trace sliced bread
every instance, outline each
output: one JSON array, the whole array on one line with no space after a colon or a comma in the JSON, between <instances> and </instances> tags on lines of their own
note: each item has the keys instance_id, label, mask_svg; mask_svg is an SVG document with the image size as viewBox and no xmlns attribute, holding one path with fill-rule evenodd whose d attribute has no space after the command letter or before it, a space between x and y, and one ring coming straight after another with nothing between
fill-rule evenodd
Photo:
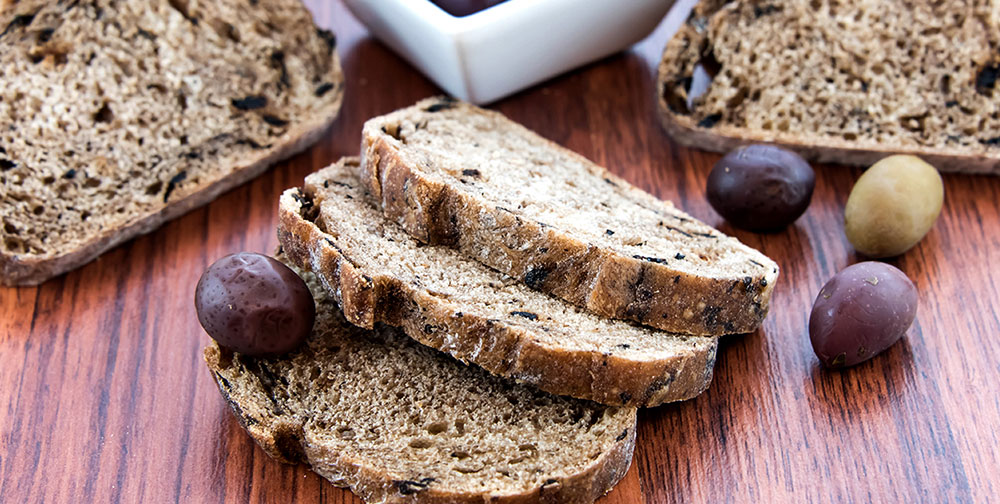
<instances>
[{"instance_id":1,"label":"sliced bread","mask_svg":"<svg viewBox=\"0 0 1000 504\"><path fill-rule=\"evenodd\" d=\"M622 478L630 465L635 439L636 410L606 407L594 403L555 396L491 376L478 368L465 366L439 352L419 345L393 328L379 325L371 332L349 325L313 275L302 273L316 297L317 317L313 333L299 350L277 358L251 358L211 344L205 349L205 359L221 392L248 433L271 456L286 463L304 462L335 485L350 488L367 502L451 503L464 502L540 502L589 503L604 494Z\"/></svg>"},{"instance_id":2,"label":"sliced bread","mask_svg":"<svg viewBox=\"0 0 1000 504\"><path fill-rule=\"evenodd\" d=\"M696 397L710 384L716 355L717 338L673 334L596 316L565 302L532 289L447 247L422 245L385 217L357 177L358 159L345 159L306 178L304 188L285 191L280 200L278 237L287 256L293 263L317 274L343 308L349 322L371 329L378 321L400 327L413 339L478 365L495 374L535 385L547 392L588 399L610 405L649 406Z\"/></svg>"},{"instance_id":3,"label":"sliced bread","mask_svg":"<svg viewBox=\"0 0 1000 504\"><path fill-rule=\"evenodd\" d=\"M269 165L310 145L337 116L343 93L343 80L332 33L318 29L300 0L219 1L139 0L72 2L25 0L0 7L0 195L0 282L8 285L37 283L88 262L106 250L216 197L222 192L255 177Z\"/></svg>"},{"instance_id":4,"label":"sliced bread","mask_svg":"<svg viewBox=\"0 0 1000 504\"><path fill-rule=\"evenodd\" d=\"M679 143L722 152L750 142L780 143L815 161L868 166L891 152L919 155L941 170L1000 174L1000 18L996 2L954 0L944 1L857 1L803 0L701 1L687 22L667 44L658 73L659 106L664 126Z\"/></svg>"},{"instance_id":5,"label":"sliced bread","mask_svg":"<svg viewBox=\"0 0 1000 504\"><path fill-rule=\"evenodd\" d=\"M767 313L770 296L778 274L778 266L767 257L631 185L584 158L541 137L500 114L446 98L434 98L366 122L363 129L363 181L379 201L385 214L422 242L454 246L468 256L517 279L531 287L545 291L602 316L631 320L668 331L705 335L753 332Z\"/></svg>"}]
</instances>

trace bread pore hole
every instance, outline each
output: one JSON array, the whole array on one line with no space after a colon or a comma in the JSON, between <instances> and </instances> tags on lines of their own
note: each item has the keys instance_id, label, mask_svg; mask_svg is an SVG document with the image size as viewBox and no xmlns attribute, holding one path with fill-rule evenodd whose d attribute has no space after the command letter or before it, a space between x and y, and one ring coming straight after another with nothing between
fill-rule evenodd
<instances>
[{"instance_id":1,"label":"bread pore hole","mask_svg":"<svg viewBox=\"0 0 1000 504\"><path fill-rule=\"evenodd\" d=\"M400 127L398 123L396 124L387 124L381 127L383 132L389 135L396 140L403 141L403 139L400 134Z\"/></svg>"},{"instance_id":2,"label":"bread pore hole","mask_svg":"<svg viewBox=\"0 0 1000 504\"><path fill-rule=\"evenodd\" d=\"M191 15L189 13L187 0L168 0L169 5L181 14L184 18L191 19Z\"/></svg>"},{"instance_id":3,"label":"bread pore hole","mask_svg":"<svg viewBox=\"0 0 1000 504\"><path fill-rule=\"evenodd\" d=\"M114 119L114 115L108 103L104 102L100 109L94 113L93 118L94 121L100 123L109 123Z\"/></svg>"},{"instance_id":4,"label":"bread pore hole","mask_svg":"<svg viewBox=\"0 0 1000 504\"><path fill-rule=\"evenodd\" d=\"M749 89L746 87L740 87L735 95L730 98L727 102L727 107L731 109L736 108L743 103L749 94Z\"/></svg>"},{"instance_id":5,"label":"bread pore hole","mask_svg":"<svg viewBox=\"0 0 1000 504\"><path fill-rule=\"evenodd\" d=\"M239 33L234 25L216 17L217 18L212 18L209 24L220 38L227 39L235 43L240 43L240 38Z\"/></svg>"},{"instance_id":6,"label":"bread pore hole","mask_svg":"<svg viewBox=\"0 0 1000 504\"><path fill-rule=\"evenodd\" d=\"M427 432L432 435L437 435L444 432L448 430L448 423L443 421L438 422L434 422L427 426Z\"/></svg>"},{"instance_id":7,"label":"bread pore hole","mask_svg":"<svg viewBox=\"0 0 1000 504\"><path fill-rule=\"evenodd\" d=\"M485 464L479 464L475 465L471 464L464 464L462 465L458 465L454 467L454 470L460 473L465 474L470 474L478 472L485 468Z\"/></svg>"}]
</instances>

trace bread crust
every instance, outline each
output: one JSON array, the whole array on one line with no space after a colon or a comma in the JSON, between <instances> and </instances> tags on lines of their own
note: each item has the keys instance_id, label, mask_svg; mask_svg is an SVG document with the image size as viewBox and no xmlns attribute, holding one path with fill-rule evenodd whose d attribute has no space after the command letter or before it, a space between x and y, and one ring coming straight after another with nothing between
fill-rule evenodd
<instances>
[{"instance_id":1,"label":"bread crust","mask_svg":"<svg viewBox=\"0 0 1000 504\"><path fill-rule=\"evenodd\" d=\"M425 345L447 352L463 362L473 362L494 374L528 383L551 393L586 399L613 406L650 406L692 398L704 391L711 382L716 354L716 341L705 352L692 352L653 361L637 361L599 352L577 351L539 344L528 330L472 314L432 293L390 275L360 269L337 247L336 242L313 222L303 217L302 201L311 200L311 196L299 189L290 189L280 198L278 236L285 254L295 265L316 273L341 306L348 321L356 325L371 329L376 321L401 327L407 335Z\"/></svg>"},{"instance_id":2,"label":"bread crust","mask_svg":"<svg viewBox=\"0 0 1000 504\"><path fill-rule=\"evenodd\" d=\"M551 484L533 488L517 494L501 495L466 493L433 486L410 495L401 495L399 482L361 460L349 458L322 445L303 441L301 446L306 460L314 471L328 480L339 482L337 486L349 488L366 502L379 503L477 504L485 502L511 504L552 503L582 504L591 503L607 493L623 478L631 464L635 443L635 427L626 429L626 436L580 472Z\"/></svg>"},{"instance_id":3,"label":"bread crust","mask_svg":"<svg viewBox=\"0 0 1000 504\"><path fill-rule=\"evenodd\" d=\"M223 375L230 364L233 357L232 352L219 346L216 342L212 341L203 351L203 357L220 392L229 405L243 428L265 452L269 456L283 463L292 464L304 461L298 441L302 425L291 418L270 416L263 410L247 402L241 402L238 398L233 396L232 386Z\"/></svg>"},{"instance_id":4,"label":"bread crust","mask_svg":"<svg viewBox=\"0 0 1000 504\"><path fill-rule=\"evenodd\" d=\"M695 42L706 37L693 26L695 20L720 15L720 11L708 6L698 10L666 45L657 71L656 98L661 125L675 141L682 145L722 153L730 151L744 145L761 143L778 145L793 151L813 162L867 167L885 157L894 154L907 154L920 157L943 172L957 172L975 174L1000 174L1000 153L981 155L971 154L961 148L920 148L909 146L887 144L861 138L855 141L826 136L815 136L803 131L786 132L757 130L735 127L721 122L710 127L699 127L694 116L676 113L672 110L666 97L668 86L687 77L683 69L694 64L689 49L681 42L686 38ZM709 24L718 22L710 19Z\"/></svg>"},{"instance_id":5,"label":"bread crust","mask_svg":"<svg viewBox=\"0 0 1000 504\"><path fill-rule=\"evenodd\" d=\"M69 250L54 251L46 254L17 254L0 251L0 284L11 286L24 285L35 285L90 262L106 251L137 236L151 232L166 222L212 201L224 192L243 184L263 173L267 168L304 150L320 138L334 122L339 112L343 98L344 79L336 49L331 48L332 65L330 71L332 88L314 104L316 108L306 120L290 124L287 131L270 147L217 159L217 166L234 167L230 173L220 178L206 177L196 184L189 182L175 192L169 203L158 205L148 212L133 216L121 226L104 228Z\"/></svg>"},{"instance_id":6,"label":"bread crust","mask_svg":"<svg viewBox=\"0 0 1000 504\"><path fill-rule=\"evenodd\" d=\"M382 124L406 113L409 109L367 122L363 130L361 179L380 202L387 217L401 224L407 232L422 242L452 246L498 270L601 316L634 321L670 332L715 336L753 332L766 316L779 268L769 259L755 251L751 261L763 267L765 273L742 278L714 278L677 271L668 265L628 256L584 242L571 235L492 205L428 176L402 158L397 147L399 141L382 131ZM605 170L600 173L608 182L640 192L625 181ZM531 278L539 263L546 265L544 281L532 282ZM497 229L510 230L520 247L506 247L504 234ZM436 99L421 101L414 109L432 104ZM566 150L551 142L547 142L552 149ZM491 255L483 261L483 251ZM483 221L496 224L488 227Z\"/></svg>"}]
</instances>

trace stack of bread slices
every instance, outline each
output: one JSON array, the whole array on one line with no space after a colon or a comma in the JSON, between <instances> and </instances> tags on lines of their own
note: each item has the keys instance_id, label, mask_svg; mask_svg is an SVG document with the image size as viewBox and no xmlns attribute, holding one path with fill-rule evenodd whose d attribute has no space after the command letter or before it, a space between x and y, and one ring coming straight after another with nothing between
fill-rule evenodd
<instances>
[{"instance_id":1,"label":"stack of bread slices","mask_svg":"<svg viewBox=\"0 0 1000 504\"><path fill-rule=\"evenodd\" d=\"M284 260L303 275L316 295L318 319L312 335L301 349L279 358L248 358L212 344L205 355L220 387L249 432L270 455L286 461L305 461L323 476L373 502L541 501L590 502L607 492L628 470L635 440L636 409L692 398L706 389L711 379L719 335L753 332L765 317L779 268L769 258L638 189L582 157L548 141L499 114L446 98L431 98L364 124L361 158L346 158L307 177L304 185L281 195L278 235Z\"/></svg>"}]
</instances>

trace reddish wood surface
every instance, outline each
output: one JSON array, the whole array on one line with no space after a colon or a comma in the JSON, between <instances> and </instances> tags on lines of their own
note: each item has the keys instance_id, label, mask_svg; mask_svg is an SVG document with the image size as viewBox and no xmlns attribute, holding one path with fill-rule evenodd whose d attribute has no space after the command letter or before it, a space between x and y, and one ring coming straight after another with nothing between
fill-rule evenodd
<instances>
[{"instance_id":1,"label":"reddish wood surface","mask_svg":"<svg viewBox=\"0 0 1000 504\"><path fill-rule=\"evenodd\" d=\"M1000 492L1000 394L1000 272L1000 177L945 176L946 202L939 222L918 247L892 262L912 278L921 294L917 321L902 341L868 363L837 373L820 368L805 332L810 305L820 286L838 270L858 260L841 232L842 209L859 169L818 166L816 194L806 215L784 233L760 235L733 230L711 209L702 195L707 172L718 156L675 146L657 124L653 98L654 69L670 28L664 22L654 34L630 50L500 101L493 107L551 139L590 158L773 257L782 267L769 318L758 333L726 338L721 345L713 385L697 400L641 411L637 446L631 472L603 502L988 502ZM215 388L200 358L207 339L193 313L192 292L202 270L220 255L242 250L270 252L275 248L275 210L278 192L339 157L357 153L361 123L366 120L440 91L367 34L339 3L311 2L320 24L337 31L347 79L346 99L339 120L318 145L203 208L108 253L94 263L38 287L0 290L0 502L358 502L351 494L330 485L303 466L285 466L268 459L242 431Z\"/></svg>"}]
</instances>

